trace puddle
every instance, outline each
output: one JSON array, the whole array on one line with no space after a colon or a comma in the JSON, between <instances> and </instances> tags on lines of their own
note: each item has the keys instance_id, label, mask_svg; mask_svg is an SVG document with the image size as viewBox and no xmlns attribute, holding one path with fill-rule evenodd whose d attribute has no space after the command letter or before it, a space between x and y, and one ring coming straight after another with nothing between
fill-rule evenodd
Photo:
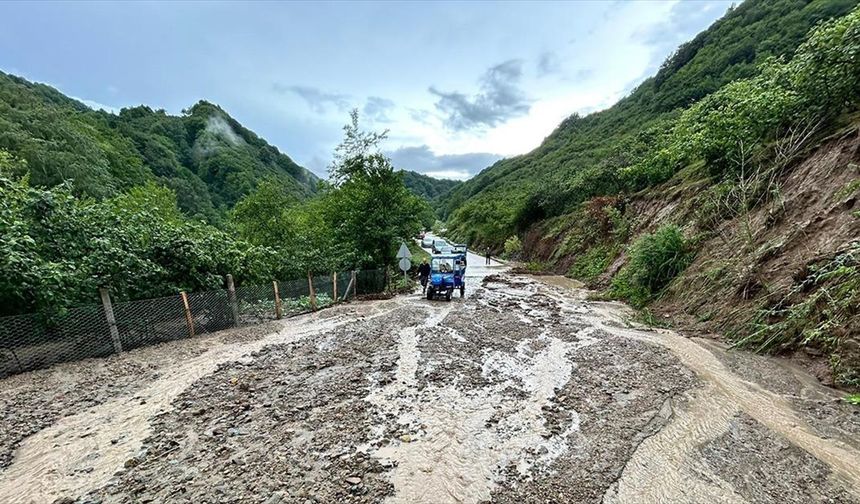
<instances>
[{"instance_id":1,"label":"puddle","mask_svg":"<svg viewBox=\"0 0 860 504\"><path fill-rule=\"evenodd\" d=\"M745 503L744 499L735 493L730 485L714 474L700 459L697 448L727 432L729 422L738 410L716 399L710 386L696 392L690 403L681 408L674 408L672 420L657 433L643 441L627 463L617 485L610 488L604 496L603 503L608 504L635 503L649 503L660 504L674 502Z\"/></svg>"}]
</instances>

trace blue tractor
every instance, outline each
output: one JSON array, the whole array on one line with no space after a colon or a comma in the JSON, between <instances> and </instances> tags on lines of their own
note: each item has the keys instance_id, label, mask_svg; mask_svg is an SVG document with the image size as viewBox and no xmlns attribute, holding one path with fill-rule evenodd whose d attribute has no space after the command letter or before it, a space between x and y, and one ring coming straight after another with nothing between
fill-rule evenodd
<instances>
[{"instance_id":1,"label":"blue tractor","mask_svg":"<svg viewBox=\"0 0 860 504\"><path fill-rule=\"evenodd\" d=\"M438 297L444 297L449 302L455 289L459 289L461 298L464 296L465 286L465 276L466 262L464 254L453 254L449 255L440 255L434 256L431 260L431 270L429 284L427 287L427 299L432 300Z\"/></svg>"}]
</instances>

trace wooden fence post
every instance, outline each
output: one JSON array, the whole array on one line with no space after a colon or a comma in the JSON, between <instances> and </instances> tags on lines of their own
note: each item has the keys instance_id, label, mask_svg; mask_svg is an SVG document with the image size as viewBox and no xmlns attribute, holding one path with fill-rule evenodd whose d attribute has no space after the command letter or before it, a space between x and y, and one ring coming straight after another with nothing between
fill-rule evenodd
<instances>
[{"instance_id":1,"label":"wooden fence post","mask_svg":"<svg viewBox=\"0 0 860 504\"><path fill-rule=\"evenodd\" d=\"M332 275L333 298L333 302L337 303L338 299L337 280L337 272L333 272Z\"/></svg>"},{"instance_id":2,"label":"wooden fence post","mask_svg":"<svg viewBox=\"0 0 860 504\"><path fill-rule=\"evenodd\" d=\"M279 294L278 286L277 281L273 281L273 287L275 303L275 311L276 319L282 319L282 311L281 300Z\"/></svg>"},{"instance_id":3,"label":"wooden fence post","mask_svg":"<svg viewBox=\"0 0 860 504\"><path fill-rule=\"evenodd\" d=\"M115 352L118 353L122 352L122 348L121 341L119 337L118 330L108 290L107 288L101 287L99 291L108 325L113 346Z\"/></svg>"},{"instance_id":4,"label":"wooden fence post","mask_svg":"<svg viewBox=\"0 0 860 504\"><path fill-rule=\"evenodd\" d=\"M351 276L351 284L353 292L353 297L354 299L357 295L357 290L356 271L352 269ZM349 290L349 288L346 289Z\"/></svg>"},{"instance_id":5,"label":"wooden fence post","mask_svg":"<svg viewBox=\"0 0 860 504\"><path fill-rule=\"evenodd\" d=\"M387 265L384 270L384 292L389 293L391 292L390 286L389 269L388 271Z\"/></svg>"},{"instance_id":6,"label":"wooden fence post","mask_svg":"<svg viewBox=\"0 0 860 504\"><path fill-rule=\"evenodd\" d=\"M345 290L342 295L342 300L347 300L350 294L350 291L354 289L353 288L355 281L355 272L353 271L349 282L345 289Z\"/></svg>"},{"instance_id":7,"label":"wooden fence post","mask_svg":"<svg viewBox=\"0 0 860 504\"><path fill-rule=\"evenodd\" d=\"M236 293L233 278L231 274L227 274L226 277L228 296L231 307L233 318L234 326L239 326L239 317L238 306L236 297Z\"/></svg>"},{"instance_id":8,"label":"wooden fence post","mask_svg":"<svg viewBox=\"0 0 860 504\"><path fill-rule=\"evenodd\" d=\"M186 320L188 327L190 336L193 337L195 336L195 332L193 320L188 300L187 295L183 290L180 293L183 303L185 312Z\"/></svg>"},{"instance_id":9,"label":"wooden fence post","mask_svg":"<svg viewBox=\"0 0 860 504\"><path fill-rule=\"evenodd\" d=\"M312 275L310 271L308 271L309 298L310 299L311 309L316 312L317 306L315 292L313 285L313 280Z\"/></svg>"}]
</instances>

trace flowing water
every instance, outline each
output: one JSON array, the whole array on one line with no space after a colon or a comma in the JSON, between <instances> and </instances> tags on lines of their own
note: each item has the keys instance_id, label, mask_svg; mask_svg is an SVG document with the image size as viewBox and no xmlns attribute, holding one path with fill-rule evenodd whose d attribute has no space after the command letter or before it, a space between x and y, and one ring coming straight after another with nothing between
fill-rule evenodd
<instances>
[{"instance_id":1,"label":"flowing water","mask_svg":"<svg viewBox=\"0 0 860 504\"><path fill-rule=\"evenodd\" d=\"M689 479L682 476L696 465L694 448L726 431L729 419L739 412L743 412L825 463L856 497L860 499L860 451L838 439L821 437L801 419L787 399L757 384L743 379L726 367L713 352L721 351L713 346L706 347L695 341L668 330L648 331L623 328L625 307L614 303L593 303L593 315L587 317L592 324L612 334L657 344L668 349L705 382L705 387L694 392L692 404L676 414L675 419L657 435L643 442L626 468L619 482L620 495L617 502L682 502L691 494L711 498L716 502L741 502L738 497L726 490L726 485L716 483L702 489L689 488Z\"/></svg>"}]
</instances>

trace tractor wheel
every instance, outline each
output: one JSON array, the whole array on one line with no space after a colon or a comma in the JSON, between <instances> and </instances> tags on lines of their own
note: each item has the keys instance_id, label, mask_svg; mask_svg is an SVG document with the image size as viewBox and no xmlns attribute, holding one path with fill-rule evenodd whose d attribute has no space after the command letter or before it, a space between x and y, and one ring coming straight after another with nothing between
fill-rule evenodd
<instances>
[{"instance_id":1,"label":"tractor wheel","mask_svg":"<svg viewBox=\"0 0 860 504\"><path fill-rule=\"evenodd\" d=\"M429 300L433 300L434 296L434 290L431 286L427 291L427 299Z\"/></svg>"},{"instance_id":2,"label":"tractor wheel","mask_svg":"<svg viewBox=\"0 0 860 504\"><path fill-rule=\"evenodd\" d=\"M450 290L449 289L446 293L446 301L449 301L450 303L452 291Z\"/></svg>"}]
</instances>

